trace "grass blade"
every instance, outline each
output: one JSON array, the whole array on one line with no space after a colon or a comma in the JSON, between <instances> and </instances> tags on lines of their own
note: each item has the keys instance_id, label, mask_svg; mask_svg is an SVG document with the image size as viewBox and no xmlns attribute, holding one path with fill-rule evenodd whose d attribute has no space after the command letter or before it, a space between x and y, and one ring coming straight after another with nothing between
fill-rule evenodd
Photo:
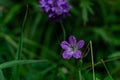
<instances>
[{"instance_id":1,"label":"grass blade","mask_svg":"<svg viewBox=\"0 0 120 80\"><path fill-rule=\"evenodd\" d=\"M92 64L93 76L93 80L96 80L95 76L94 63L93 54L92 41L90 41L91 54Z\"/></svg>"},{"instance_id":2,"label":"grass blade","mask_svg":"<svg viewBox=\"0 0 120 80\"><path fill-rule=\"evenodd\" d=\"M26 20L27 18L28 10L28 6L27 4L27 9L25 15L21 29L21 35L19 45L17 50L16 59L16 60L20 60L22 52L23 38L24 29ZM19 66L15 66L13 69L13 71L12 76L13 80L19 80Z\"/></svg>"},{"instance_id":3,"label":"grass blade","mask_svg":"<svg viewBox=\"0 0 120 80\"><path fill-rule=\"evenodd\" d=\"M104 64L105 63L111 62L116 60L120 60L120 57L114 57L106 60L104 60ZM83 69L83 70L88 69L89 72L91 70L91 66L93 65L88 65L88 66ZM103 63L100 61L98 61L98 62L94 64L94 68L95 67L99 65Z\"/></svg>"},{"instance_id":4,"label":"grass blade","mask_svg":"<svg viewBox=\"0 0 120 80\"><path fill-rule=\"evenodd\" d=\"M79 80L83 80L82 77L82 71L81 73L82 69L81 71L82 65L82 58L79 62L79 67L81 68L77 68L80 70L78 70L79 74Z\"/></svg>"},{"instance_id":5,"label":"grass blade","mask_svg":"<svg viewBox=\"0 0 120 80\"><path fill-rule=\"evenodd\" d=\"M17 51L16 60L19 60L22 52L23 39L23 35L25 23L27 18L28 10L28 5L27 8L23 22L21 30L21 35L20 39L19 46Z\"/></svg>"},{"instance_id":6,"label":"grass blade","mask_svg":"<svg viewBox=\"0 0 120 80\"><path fill-rule=\"evenodd\" d=\"M18 65L29 64L36 63L40 63L47 62L47 60L13 60L15 61L11 61L0 64L0 69L3 69L11 67Z\"/></svg>"},{"instance_id":7,"label":"grass blade","mask_svg":"<svg viewBox=\"0 0 120 80\"><path fill-rule=\"evenodd\" d=\"M103 64L111 80L113 80L113 79L108 69L103 60L102 58L101 61Z\"/></svg>"}]
</instances>

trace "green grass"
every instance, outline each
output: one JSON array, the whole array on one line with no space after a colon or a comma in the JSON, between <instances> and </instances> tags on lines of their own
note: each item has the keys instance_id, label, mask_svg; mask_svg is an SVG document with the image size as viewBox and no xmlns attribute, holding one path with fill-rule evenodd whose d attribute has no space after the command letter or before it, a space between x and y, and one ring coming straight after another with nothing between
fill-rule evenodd
<instances>
[{"instance_id":1,"label":"green grass","mask_svg":"<svg viewBox=\"0 0 120 80\"><path fill-rule=\"evenodd\" d=\"M120 44L120 18L119 20L120 14L120 0L114 0L116 1L109 0L103 1L105 0L80 0L76 1L72 0L69 0L72 7L70 14L65 20L63 20L61 24L57 22L53 22L49 20L47 14L43 13L40 9L38 0L23 0L19 1L15 0L0 0L0 80L74 80L112 80L120 80L120 48L119 50ZM82 63L79 63L79 60L74 59L66 60L62 58L62 54L63 50L60 46L60 41L67 40L70 35L75 35L78 41L82 39L86 41L85 45L83 49L81 49L83 53ZM89 43L90 39L92 42Z\"/></svg>"}]
</instances>

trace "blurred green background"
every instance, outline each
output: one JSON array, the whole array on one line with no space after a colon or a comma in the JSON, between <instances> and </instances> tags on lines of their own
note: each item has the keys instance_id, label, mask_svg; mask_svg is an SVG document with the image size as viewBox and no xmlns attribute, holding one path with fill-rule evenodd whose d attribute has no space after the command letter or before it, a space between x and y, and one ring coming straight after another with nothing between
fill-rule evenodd
<instances>
[{"instance_id":1,"label":"blurred green background","mask_svg":"<svg viewBox=\"0 0 120 80\"><path fill-rule=\"evenodd\" d=\"M64 40L63 37L63 31L60 24L56 22L52 22L45 13L42 13L39 7L39 1L37 0L0 0L0 64L4 63L5 62L15 60L16 50L17 52L18 44L20 39L21 27L23 22L27 7L26 7L28 4L28 10L27 19L25 24L24 33L23 44L21 58L23 60L49 60L49 62L20 65L19 68L20 69L19 74L19 80L79 80L79 74L77 69L78 67L78 60L73 59L73 58L69 60L64 60L61 55L63 51L60 46L60 42ZM101 61L102 58L109 72L113 79L114 80L120 80L120 25L120 0L69 0L69 1L72 6L72 8L69 16L64 20L63 21L64 28L66 32L66 40L71 35L75 35L77 39L77 40L84 39L86 42L84 48L81 50L84 51L86 47L90 40L92 40L93 44L93 52L94 60L97 65L95 66L95 70L96 80L111 80L111 79L107 72L105 67ZM90 53L89 51L87 56L83 58L82 71L82 75L84 79L85 80L94 80L92 79L92 75L91 58ZM2 71L6 79L7 80L14 80L15 75L13 73L13 67L8 68L2 69Z\"/></svg>"}]
</instances>

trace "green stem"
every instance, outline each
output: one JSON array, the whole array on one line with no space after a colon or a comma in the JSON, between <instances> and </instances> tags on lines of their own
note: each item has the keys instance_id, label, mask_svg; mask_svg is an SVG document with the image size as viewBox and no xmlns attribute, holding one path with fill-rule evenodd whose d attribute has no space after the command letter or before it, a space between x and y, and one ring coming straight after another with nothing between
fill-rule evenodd
<instances>
[{"instance_id":1,"label":"green stem","mask_svg":"<svg viewBox=\"0 0 120 80\"><path fill-rule=\"evenodd\" d=\"M114 57L107 60L104 60L104 63L110 62L115 60L119 60L120 58L120 57ZM98 62L94 64L94 67L101 64L103 62L99 61ZM91 68L91 65L88 66L82 70L88 69L90 72ZM90 69L89 70L89 68L90 68Z\"/></svg>"},{"instance_id":2,"label":"green stem","mask_svg":"<svg viewBox=\"0 0 120 80\"><path fill-rule=\"evenodd\" d=\"M64 41L66 38L66 32L64 26L62 22L60 22L63 33L63 37Z\"/></svg>"},{"instance_id":3,"label":"green stem","mask_svg":"<svg viewBox=\"0 0 120 80\"><path fill-rule=\"evenodd\" d=\"M91 54L92 64L93 76L93 80L97 80L95 79L95 75L94 64L93 54L92 41L90 41L90 42Z\"/></svg>"},{"instance_id":4,"label":"green stem","mask_svg":"<svg viewBox=\"0 0 120 80\"><path fill-rule=\"evenodd\" d=\"M1 69L0 70L0 80L6 80L3 73Z\"/></svg>"},{"instance_id":5,"label":"green stem","mask_svg":"<svg viewBox=\"0 0 120 80\"><path fill-rule=\"evenodd\" d=\"M28 6L27 4L27 9L25 15L22 25L21 30L21 34L19 44L17 51L16 58L16 60L20 60L22 52L23 38L24 29L26 20L27 18L28 10ZM13 80L19 80L19 66L15 66L13 69L13 73L12 74Z\"/></svg>"},{"instance_id":6,"label":"green stem","mask_svg":"<svg viewBox=\"0 0 120 80\"><path fill-rule=\"evenodd\" d=\"M101 61L103 64L111 80L113 80L113 79L110 73L103 60L102 58Z\"/></svg>"},{"instance_id":7,"label":"green stem","mask_svg":"<svg viewBox=\"0 0 120 80\"><path fill-rule=\"evenodd\" d=\"M89 45L90 41L87 45L87 46L84 51L83 54L82 58L87 56L89 52L90 48L89 49L90 43Z\"/></svg>"},{"instance_id":8,"label":"green stem","mask_svg":"<svg viewBox=\"0 0 120 80\"><path fill-rule=\"evenodd\" d=\"M79 79L82 80L82 76L81 69L79 69Z\"/></svg>"},{"instance_id":9,"label":"green stem","mask_svg":"<svg viewBox=\"0 0 120 80\"><path fill-rule=\"evenodd\" d=\"M79 79L82 80L83 80L82 75L82 68L81 70L82 66L82 60L81 58L80 62L79 66L80 64L79 73Z\"/></svg>"},{"instance_id":10,"label":"green stem","mask_svg":"<svg viewBox=\"0 0 120 80\"><path fill-rule=\"evenodd\" d=\"M27 4L27 9L25 15L21 29L21 35L20 39L19 46L17 51L16 60L19 60L21 56L22 50L23 40L23 36L25 24L27 18L28 10L28 6Z\"/></svg>"}]
</instances>

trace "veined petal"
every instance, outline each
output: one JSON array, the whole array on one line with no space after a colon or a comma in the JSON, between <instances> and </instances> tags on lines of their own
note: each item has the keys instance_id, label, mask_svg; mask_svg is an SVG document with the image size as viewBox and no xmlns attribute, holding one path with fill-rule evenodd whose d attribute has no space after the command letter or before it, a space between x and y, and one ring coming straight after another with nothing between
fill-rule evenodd
<instances>
[{"instance_id":1,"label":"veined petal","mask_svg":"<svg viewBox=\"0 0 120 80\"><path fill-rule=\"evenodd\" d=\"M70 36L69 39L69 43L72 45L76 44L76 40L75 36Z\"/></svg>"},{"instance_id":2,"label":"veined petal","mask_svg":"<svg viewBox=\"0 0 120 80\"><path fill-rule=\"evenodd\" d=\"M80 40L77 44L78 49L82 48L84 46L85 42L84 40Z\"/></svg>"},{"instance_id":3,"label":"veined petal","mask_svg":"<svg viewBox=\"0 0 120 80\"><path fill-rule=\"evenodd\" d=\"M78 59L82 57L82 52L79 50L77 50L73 55L74 58Z\"/></svg>"},{"instance_id":4,"label":"veined petal","mask_svg":"<svg viewBox=\"0 0 120 80\"><path fill-rule=\"evenodd\" d=\"M70 59L72 56L72 54L67 51L64 51L62 55L63 58L66 59Z\"/></svg>"},{"instance_id":5,"label":"veined petal","mask_svg":"<svg viewBox=\"0 0 120 80\"><path fill-rule=\"evenodd\" d=\"M70 44L66 41L62 41L60 45L61 45L61 46L64 50L68 50L70 48Z\"/></svg>"}]
</instances>

